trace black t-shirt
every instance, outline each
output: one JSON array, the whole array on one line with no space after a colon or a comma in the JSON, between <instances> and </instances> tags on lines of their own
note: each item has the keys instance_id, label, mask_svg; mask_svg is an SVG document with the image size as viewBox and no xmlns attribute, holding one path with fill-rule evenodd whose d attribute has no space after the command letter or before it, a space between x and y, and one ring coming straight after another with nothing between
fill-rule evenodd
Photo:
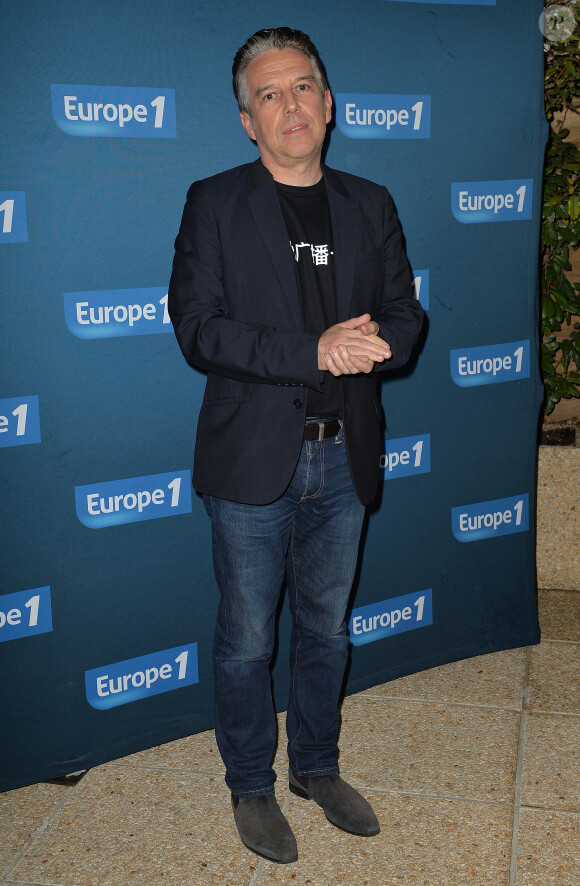
<instances>
[{"instance_id":1,"label":"black t-shirt","mask_svg":"<svg viewBox=\"0 0 580 886\"><path fill-rule=\"evenodd\" d=\"M295 261L306 331L320 335L328 328L337 323L332 234L330 216L324 179L316 184L305 187L296 187L276 182L276 187ZM309 389L307 415L311 417L330 418L341 418L343 413L342 386L340 379L325 370L321 392Z\"/></svg>"}]
</instances>

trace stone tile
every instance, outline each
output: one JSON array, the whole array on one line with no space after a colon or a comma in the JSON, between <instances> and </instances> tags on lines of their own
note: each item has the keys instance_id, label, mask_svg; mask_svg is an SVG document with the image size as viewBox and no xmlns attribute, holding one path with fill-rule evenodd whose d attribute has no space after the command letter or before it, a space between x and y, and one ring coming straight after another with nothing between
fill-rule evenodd
<instances>
[{"instance_id":1,"label":"stone tile","mask_svg":"<svg viewBox=\"0 0 580 886\"><path fill-rule=\"evenodd\" d=\"M572 814L533 809L521 809L518 845L516 886L576 886L580 881L580 816Z\"/></svg>"},{"instance_id":2,"label":"stone tile","mask_svg":"<svg viewBox=\"0 0 580 886\"><path fill-rule=\"evenodd\" d=\"M365 691L360 696L417 698L439 702L463 702L521 709L526 665L526 649L514 649L476 657L437 667L389 682Z\"/></svg>"},{"instance_id":3,"label":"stone tile","mask_svg":"<svg viewBox=\"0 0 580 886\"><path fill-rule=\"evenodd\" d=\"M509 806L407 797L393 794L363 791L371 802L382 826L381 834L372 838L361 838L341 832L329 824L318 806L293 797L286 814L297 838L299 858L298 863L282 866L264 863L258 886L276 883L291 886L329 886L334 883L349 886L399 886L403 883L423 886L508 886L509 876L512 810Z\"/></svg>"},{"instance_id":4,"label":"stone tile","mask_svg":"<svg viewBox=\"0 0 580 886\"><path fill-rule=\"evenodd\" d=\"M342 725L340 737L340 766L345 778L367 786L464 798L513 802L519 732L519 713L497 709L440 705L433 703L417 703L404 700L378 700L356 697L345 700L342 711Z\"/></svg>"},{"instance_id":5,"label":"stone tile","mask_svg":"<svg viewBox=\"0 0 580 886\"><path fill-rule=\"evenodd\" d=\"M539 590L538 595L538 607L542 636L543 640L555 640L580 642L580 592L576 591L548 590Z\"/></svg>"},{"instance_id":6,"label":"stone tile","mask_svg":"<svg viewBox=\"0 0 580 886\"><path fill-rule=\"evenodd\" d=\"M4 876L9 867L15 860L18 854L51 812L67 795L69 788L50 784L40 783L14 790L0 793L0 877Z\"/></svg>"},{"instance_id":7,"label":"stone tile","mask_svg":"<svg viewBox=\"0 0 580 886\"><path fill-rule=\"evenodd\" d=\"M580 535L580 449L557 446L540 446L538 457L537 516L536 552L538 585L543 588L580 589L580 546L577 541Z\"/></svg>"},{"instance_id":8,"label":"stone tile","mask_svg":"<svg viewBox=\"0 0 580 886\"><path fill-rule=\"evenodd\" d=\"M580 714L580 644L544 641L538 646L531 649L531 661L529 683L529 709L535 711L543 711Z\"/></svg>"},{"instance_id":9,"label":"stone tile","mask_svg":"<svg viewBox=\"0 0 580 886\"><path fill-rule=\"evenodd\" d=\"M164 769L179 770L215 775L222 777L225 770L215 740L215 730L209 730L182 738L135 753L119 759L114 762L124 765L133 765Z\"/></svg>"},{"instance_id":10,"label":"stone tile","mask_svg":"<svg viewBox=\"0 0 580 886\"><path fill-rule=\"evenodd\" d=\"M552 715L536 715L530 714L527 718L524 759L522 805L540 807L556 810L574 811L580 813L580 717Z\"/></svg>"},{"instance_id":11,"label":"stone tile","mask_svg":"<svg viewBox=\"0 0 580 886\"><path fill-rule=\"evenodd\" d=\"M221 886L249 886L259 860L247 851L239 841L229 803L229 795L220 780L197 775L113 765L107 765L90 771L13 871L10 882L18 883L57 884L63 886L135 886L163 883L169 886L183 886L187 884Z\"/></svg>"}]
</instances>

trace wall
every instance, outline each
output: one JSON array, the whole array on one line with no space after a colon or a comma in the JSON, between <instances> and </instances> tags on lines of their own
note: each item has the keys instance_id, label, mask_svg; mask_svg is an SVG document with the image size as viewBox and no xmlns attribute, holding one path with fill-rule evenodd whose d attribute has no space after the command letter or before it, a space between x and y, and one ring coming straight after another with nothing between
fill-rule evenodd
<instances>
[{"instance_id":1,"label":"wall","mask_svg":"<svg viewBox=\"0 0 580 886\"><path fill-rule=\"evenodd\" d=\"M0 564L0 642L3 718L0 786L6 788L83 769L105 760L212 726L211 631L217 604L206 515L189 482L195 427L205 377L184 364L164 311L172 248L189 182L257 157L241 128L230 89L230 61L236 48L257 28L288 22L310 32L326 63L337 109L326 162L388 185L399 211L419 296L428 313L426 332L415 361L383 385L386 430L382 495L369 516L350 621L353 645L347 692L447 661L537 641L534 535L535 438L541 399L537 335L537 251L544 139L541 0L407 0L322 0L318 3L248 0L231 14L231 2L190 0L44 3L23 0L4 11L2 173L0 182L2 371L0 377L1 514L4 549ZM277 705L283 709L287 693L288 613L283 608L274 682ZM375 128L363 122L373 108Z\"/></svg>"}]
</instances>

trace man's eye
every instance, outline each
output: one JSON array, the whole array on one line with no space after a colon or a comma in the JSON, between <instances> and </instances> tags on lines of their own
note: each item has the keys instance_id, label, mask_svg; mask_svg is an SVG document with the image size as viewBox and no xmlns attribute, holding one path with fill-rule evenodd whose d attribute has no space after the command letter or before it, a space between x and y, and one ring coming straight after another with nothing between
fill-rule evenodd
<instances>
[{"instance_id":1,"label":"man's eye","mask_svg":"<svg viewBox=\"0 0 580 886\"><path fill-rule=\"evenodd\" d=\"M271 101L275 96L275 94L271 92L266 94L265 93L264 99L267 101Z\"/></svg>"}]
</instances>

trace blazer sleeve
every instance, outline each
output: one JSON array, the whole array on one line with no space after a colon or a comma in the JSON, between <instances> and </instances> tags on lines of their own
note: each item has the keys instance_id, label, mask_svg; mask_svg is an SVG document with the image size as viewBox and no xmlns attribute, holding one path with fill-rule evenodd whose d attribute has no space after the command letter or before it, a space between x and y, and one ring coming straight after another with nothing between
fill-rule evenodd
<instances>
[{"instance_id":1,"label":"blazer sleeve","mask_svg":"<svg viewBox=\"0 0 580 886\"><path fill-rule=\"evenodd\" d=\"M175 244L175 253L169 289L168 308L178 342L187 361L197 368L243 382L263 384L298 385L320 389L317 352L318 336L299 330L282 329L256 322L248 322L239 306L236 316L232 316L231 296L224 287L224 251L227 247L227 237L240 236L239 229L218 224L215 208L208 196L205 181L193 183L189 190L180 228ZM256 279L255 287L264 286L263 281ZM253 272L248 264L248 275Z\"/></svg>"},{"instance_id":2,"label":"blazer sleeve","mask_svg":"<svg viewBox=\"0 0 580 886\"><path fill-rule=\"evenodd\" d=\"M375 364L375 370L380 372L400 368L406 364L417 341L424 317L424 312L418 300L414 296L411 273L404 249L401 229L392 199L387 190L383 188L385 198L383 220L383 257L384 279L381 305L377 315L372 317L379 323L381 337L390 345L392 354L391 359Z\"/></svg>"}]
</instances>

